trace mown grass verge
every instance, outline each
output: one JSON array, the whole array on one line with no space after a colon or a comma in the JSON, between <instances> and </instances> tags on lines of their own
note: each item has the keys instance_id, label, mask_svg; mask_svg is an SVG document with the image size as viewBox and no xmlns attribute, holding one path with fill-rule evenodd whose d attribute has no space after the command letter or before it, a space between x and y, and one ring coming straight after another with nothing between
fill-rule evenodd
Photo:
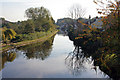
<instances>
[{"instance_id":1,"label":"mown grass verge","mask_svg":"<svg viewBox=\"0 0 120 80\"><path fill-rule=\"evenodd\" d=\"M46 33L46 35L40 37L40 38L32 40L27 40L15 43L11 43L8 45L6 45L1 48L0 49L0 53L3 53L1 52L6 51L13 48L23 46L30 44L36 43L39 42L45 41L49 38L56 34L58 31L57 30L53 32Z\"/></svg>"}]
</instances>

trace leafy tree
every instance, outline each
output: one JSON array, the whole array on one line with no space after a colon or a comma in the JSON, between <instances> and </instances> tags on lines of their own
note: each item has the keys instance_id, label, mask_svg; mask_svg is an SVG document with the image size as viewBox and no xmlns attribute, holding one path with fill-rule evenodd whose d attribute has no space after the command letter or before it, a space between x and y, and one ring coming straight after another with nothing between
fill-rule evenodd
<instances>
[{"instance_id":1,"label":"leafy tree","mask_svg":"<svg viewBox=\"0 0 120 80\"><path fill-rule=\"evenodd\" d=\"M50 29L51 25L47 22L42 25L42 26L44 29L44 31L48 31Z\"/></svg>"},{"instance_id":2,"label":"leafy tree","mask_svg":"<svg viewBox=\"0 0 120 80\"><path fill-rule=\"evenodd\" d=\"M28 20L26 23L25 27L24 28L24 34L33 33L34 33L34 24L32 20Z\"/></svg>"},{"instance_id":3,"label":"leafy tree","mask_svg":"<svg viewBox=\"0 0 120 80\"><path fill-rule=\"evenodd\" d=\"M103 18L103 20L105 31L101 32L101 39L102 43L103 43L101 48L99 48L98 52L102 54L101 58L100 56L100 60L102 63L102 67L103 65L104 69L108 70L112 69L113 71L113 73L115 73L118 75L114 75L114 77L119 76L119 72L120 72L116 67L117 66L119 66L120 54L119 55L120 49L120 38L119 40L120 34L120 24L119 26L120 22L120 13L119 15L120 9L120 1L114 0L116 1L108 0L94 0L94 1L96 4L101 6L102 7L101 9L97 9L99 14L106 15ZM110 72L111 73L112 73L112 71ZM107 2L104 2L105 1ZM116 68L113 68L114 67Z\"/></svg>"},{"instance_id":4,"label":"leafy tree","mask_svg":"<svg viewBox=\"0 0 120 80\"><path fill-rule=\"evenodd\" d=\"M40 7L36 8L30 8L25 11L26 16L30 19L36 20L38 17L45 18L49 19L51 16L51 15L48 9L47 9L43 7Z\"/></svg>"},{"instance_id":5,"label":"leafy tree","mask_svg":"<svg viewBox=\"0 0 120 80\"><path fill-rule=\"evenodd\" d=\"M29 19L32 19L35 27L34 26L34 30L38 32L43 31L47 31L51 28L49 27L53 27L55 23L55 22L52 17L49 10L43 7L40 7L36 8L30 8L25 11L26 15ZM26 30L25 31L26 33Z\"/></svg>"},{"instance_id":6,"label":"leafy tree","mask_svg":"<svg viewBox=\"0 0 120 80\"><path fill-rule=\"evenodd\" d=\"M13 29L9 29L5 28L3 29L2 30L2 37L3 41L7 41L12 39L15 38L16 34L16 33Z\"/></svg>"},{"instance_id":7,"label":"leafy tree","mask_svg":"<svg viewBox=\"0 0 120 80\"><path fill-rule=\"evenodd\" d=\"M51 17L51 20L54 25L55 23L55 19L54 21L53 17Z\"/></svg>"}]
</instances>

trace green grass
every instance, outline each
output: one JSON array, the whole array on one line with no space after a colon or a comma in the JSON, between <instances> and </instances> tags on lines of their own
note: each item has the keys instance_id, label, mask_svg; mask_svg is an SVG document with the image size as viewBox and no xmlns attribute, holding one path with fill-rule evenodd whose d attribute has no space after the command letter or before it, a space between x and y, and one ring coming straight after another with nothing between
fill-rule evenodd
<instances>
[{"instance_id":1,"label":"green grass","mask_svg":"<svg viewBox=\"0 0 120 80\"><path fill-rule=\"evenodd\" d=\"M25 41L37 39L48 35L49 34L54 33L52 32L56 31L56 29L51 29L46 32L37 32L26 34L20 34L15 37L19 37L16 39L16 42Z\"/></svg>"},{"instance_id":2,"label":"green grass","mask_svg":"<svg viewBox=\"0 0 120 80\"><path fill-rule=\"evenodd\" d=\"M7 45L3 47L2 46L2 50L1 48L0 51L8 50L9 48L22 46L30 44L44 41L51 37L59 31L53 31L55 32L51 31L53 32L49 31L42 36L36 39L30 40L26 40L19 42L15 43L11 43L11 45ZM42 33L41 32L41 34L42 34Z\"/></svg>"}]
</instances>

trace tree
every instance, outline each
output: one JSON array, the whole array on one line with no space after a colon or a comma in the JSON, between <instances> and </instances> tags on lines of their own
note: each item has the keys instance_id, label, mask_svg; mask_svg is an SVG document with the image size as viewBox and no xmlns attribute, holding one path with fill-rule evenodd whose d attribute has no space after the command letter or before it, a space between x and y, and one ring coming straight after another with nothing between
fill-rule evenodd
<instances>
[{"instance_id":1,"label":"tree","mask_svg":"<svg viewBox=\"0 0 120 80\"><path fill-rule=\"evenodd\" d=\"M51 20L54 25L55 23L55 19L54 21L53 17L51 17Z\"/></svg>"},{"instance_id":2,"label":"tree","mask_svg":"<svg viewBox=\"0 0 120 80\"><path fill-rule=\"evenodd\" d=\"M110 68L114 71L110 71L110 73L114 72L113 73L118 71L119 72L120 72L117 68L116 70L116 66L119 66L119 62L120 54L119 56L120 48L120 38L119 40L120 34L120 13L119 15L120 9L120 1L114 0L116 1L110 0L95 0L93 1L102 8L98 9L97 9L99 14L105 15L105 17L103 17L103 21L104 25L103 27L106 27L105 31L101 32L101 37L102 45L101 49L100 47L98 52L100 53L101 51L102 56L100 58L102 59L100 59L103 64L101 64L105 67L104 68L108 69L105 71L110 70ZM119 74L118 72L117 75L115 75L116 78L118 74ZM114 66L115 68L115 69L113 68ZM117 80L117 78L115 79ZM112 65L109 65L110 64Z\"/></svg>"},{"instance_id":3,"label":"tree","mask_svg":"<svg viewBox=\"0 0 120 80\"><path fill-rule=\"evenodd\" d=\"M38 7L38 8L30 8L25 11L27 17L30 19L32 19L33 22L35 27L34 28L35 31L40 32L40 31L48 31L50 29L50 27L53 27L55 22L50 13L50 11L47 9L43 7ZM26 28L25 29L26 29L26 31L25 32L30 33L30 32L28 32L28 30L27 30L28 28L27 27L30 27L30 26L26 25ZM31 30L32 30L32 29ZM30 31L30 30L29 31Z\"/></svg>"},{"instance_id":4,"label":"tree","mask_svg":"<svg viewBox=\"0 0 120 80\"><path fill-rule=\"evenodd\" d=\"M50 11L47 9L43 7L39 7L37 8L28 8L25 12L26 16L30 19L36 20L38 17L45 18L49 19L51 16Z\"/></svg>"},{"instance_id":5,"label":"tree","mask_svg":"<svg viewBox=\"0 0 120 80\"><path fill-rule=\"evenodd\" d=\"M98 7L97 9L99 14L108 15L111 13L119 13L120 11L120 1L116 0L115 1L111 0L94 0L94 4L95 3L101 7L100 10Z\"/></svg>"},{"instance_id":6,"label":"tree","mask_svg":"<svg viewBox=\"0 0 120 80\"><path fill-rule=\"evenodd\" d=\"M26 34L30 33L34 33L35 30L33 21L32 20L28 20L26 23L26 24L24 28L24 33Z\"/></svg>"},{"instance_id":7,"label":"tree","mask_svg":"<svg viewBox=\"0 0 120 80\"><path fill-rule=\"evenodd\" d=\"M120 11L120 1L114 0L116 1L108 0L94 0L94 4L95 3L101 7L100 9L97 9L99 14L105 15L106 16L103 21L104 22L104 26L108 26L106 27L107 29L110 28L114 27L115 28L114 26L119 27L118 23L119 24L118 22L120 22L119 19L120 21L120 13L119 15Z\"/></svg>"},{"instance_id":8,"label":"tree","mask_svg":"<svg viewBox=\"0 0 120 80\"><path fill-rule=\"evenodd\" d=\"M44 31L48 31L50 29L51 25L47 22L42 25L42 26L44 30Z\"/></svg>"},{"instance_id":9,"label":"tree","mask_svg":"<svg viewBox=\"0 0 120 80\"><path fill-rule=\"evenodd\" d=\"M83 17L84 17L85 13L86 13L86 9L81 7L80 5L76 4L72 6L71 6L68 13L68 16L72 18L73 19L77 19Z\"/></svg>"},{"instance_id":10,"label":"tree","mask_svg":"<svg viewBox=\"0 0 120 80\"><path fill-rule=\"evenodd\" d=\"M75 32L78 33L79 31L82 32L79 30L83 30L81 28L81 24L79 24L79 18L85 17L84 16L86 13L86 9L84 8L82 8L82 6L78 4L75 4L71 6L68 12L68 16L73 19L72 20L71 24L72 22L71 27L74 27L70 29L72 30L70 31L73 31L73 28ZM77 19L76 20L76 21L73 20Z\"/></svg>"},{"instance_id":11,"label":"tree","mask_svg":"<svg viewBox=\"0 0 120 80\"><path fill-rule=\"evenodd\" d=\"M12 29L3 28L2 31L2 40L7 42L7 41L12 39L15 38L16 34L16 32Z\"/></svg>"}]
</instances>

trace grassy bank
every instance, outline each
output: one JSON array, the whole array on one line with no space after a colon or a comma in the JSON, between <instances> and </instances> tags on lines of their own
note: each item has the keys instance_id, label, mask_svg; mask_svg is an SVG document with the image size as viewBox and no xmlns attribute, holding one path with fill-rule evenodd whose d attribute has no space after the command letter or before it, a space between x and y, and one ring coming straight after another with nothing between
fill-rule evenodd
<instances>
[{"instance_id":1,"label":"grassy bank","mask_svg":"<svg viewBox=\"0 0 120 80\"><path fill-rule=\"evenodd\" d=\"M45 33L47 34L45 36L41 36L40 38L32 40L27 40L20 42L15 43L11 43L8 45L3 46L0 50L0 52L4 51L17 47L23 46L34 43L45 41L49 38L56 34L58 31L54 31L54 32ZM4 44L3 43L3 45L4 45Z\"/></svg>"}]
</instances>

